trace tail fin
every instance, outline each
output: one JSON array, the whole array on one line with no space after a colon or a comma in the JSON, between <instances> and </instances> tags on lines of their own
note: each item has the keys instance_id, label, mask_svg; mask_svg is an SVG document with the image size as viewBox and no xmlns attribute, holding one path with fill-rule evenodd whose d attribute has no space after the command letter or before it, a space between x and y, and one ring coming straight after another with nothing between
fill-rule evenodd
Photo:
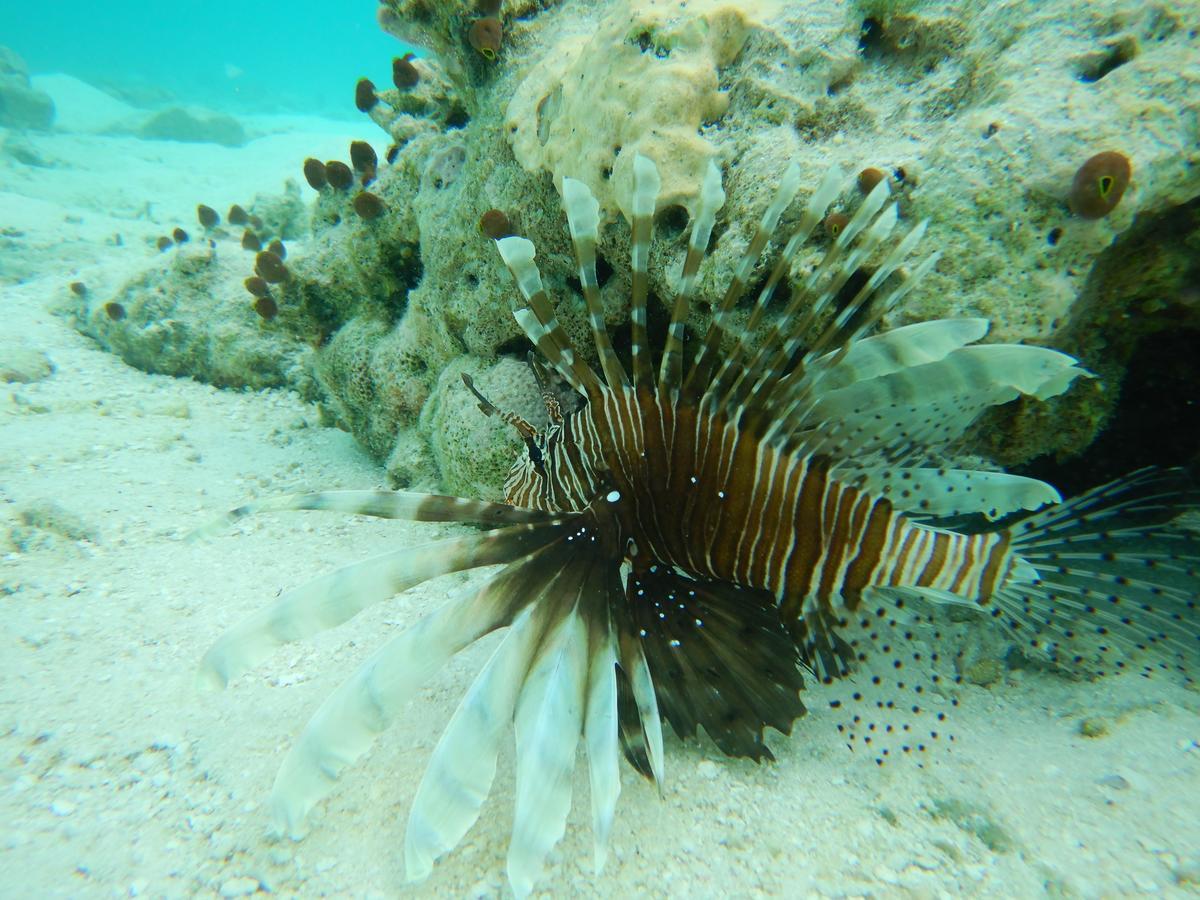
<instances>
[{"instance_id":1,"label":"tail fin","mask_svg":"<svg viewBox=\"0 0 1200 900\"><path fill-rule=\"evenodd\" d=\"M1200 533L1175 522L1183 513L1200 510L1200 489L1185 470L1145 468L1022 520L1011 528L1012 547L1019 560L1014 574L996 594L997 614L1020 639L1025 649L1039 651L1055 663L1091 676L1134 670L1146 676L1161 672L1178 672L1190 683L1200 667Z\"/></svg>"}]
</instances>

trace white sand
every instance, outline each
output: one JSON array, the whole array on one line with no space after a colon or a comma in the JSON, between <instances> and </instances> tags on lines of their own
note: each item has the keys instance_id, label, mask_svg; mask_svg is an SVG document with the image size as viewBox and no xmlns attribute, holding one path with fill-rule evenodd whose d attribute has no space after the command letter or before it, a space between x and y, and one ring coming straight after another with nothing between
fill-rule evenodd
<instances>
[{"instance_id":1,"label":"white sand","mask_svg":"<svg viewBox=\"0 0 1200 900\"><path fill-rule=\"evenodd\" d=\"M383 484L382 471L344 433L317 428L315 411L285 393L238 394L135 371L100 351L48 310L63 302L70 279L113 285L148 259L144 240L178 221L190 225L197 200L219 208L277 186L305 154L342 154L346 136L311 122L309 134L287 133L240 150L81 136L42 137L32 142L61 168L3 171L3 220L35 236L27 283L0 290L4 327L0 354L36 347L54 363L55 373L39 383L5 385L0 419L0 897L239 895L261 890L301 896L502 896L512 796L511 759L505 760L479 824L421 887L405 885L401 847L406 810L438 733L493 642L471 649L418 694L399 723L317 811L304 842L270 839L264 802L282 753L321 701L374 647L433 607L464 578L449 578L371 610L336 631L285 649L222 694L197 694L192 682L198 659L223 629L286 588L343 563L455 530L306 513L266 516L207 543L185 544L180 536L248 497L306 488L370 488ZM1081 684L1031 674L990 690L968 689L953 721L957 744L925 762L883 768L842 748L827 716L814 713L788 738L771 738L779 763L763 767L722 758L713 747L668 741L668 782L663 800L626 766L608 871L593 878L586 779L580 775L568 831L541 886L548 896L1116 896L1196 893L1174 873L1200 878L1200 723L1196 693L1139 680ZM71 532L71 516L92 536L76 539L20 523L45 504L56 504L59 527ZM1078 732L1084 715L1105 719L1108 735L1087 739ZM123 248L104 243L117 230L125 237Z\"/></svg>"}]
</instances>

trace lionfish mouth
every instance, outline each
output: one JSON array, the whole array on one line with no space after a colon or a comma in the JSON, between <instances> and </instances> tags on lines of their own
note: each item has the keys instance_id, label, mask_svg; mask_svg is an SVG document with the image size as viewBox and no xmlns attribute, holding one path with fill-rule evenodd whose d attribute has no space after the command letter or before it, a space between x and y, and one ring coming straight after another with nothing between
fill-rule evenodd
<instances>
[{"instance_id":1,"label":"lionfish mouth","mask_svg":"<svg viewBox=\"0 0 1200 900\"><path fill-rule=\"evenodd\" d=\"M991 519L1059 500L1043 483L1006 474L929 467L925 461L958 438L982 410L1024 394L1044 400L1084 374L1066 355L1038 347L975 344L988 329L982 319L938 320L870 334L933 265L935 255L904 271L925 223L890 244L898 216L882 180L862 202L769 328L763 313L797 253L845 186L835 171L813 193L740 334L729 334L729 315L799 184L798 168L789 168L685 373L684 322L723 193L715 165L704 182L657 375L646 335L647 260L658 179L652 163L639 156L634 166L631 382L606 333L595 268L599 205L580 182L566 179L563 194L601 372L593 371L560 328L524 238L496 242L528 305L515 311L518 322L553 370L587 402L567 417L547 394L552 430L544 435L474 392L484 413L501 415L519 430L528 449L506 487L507 503L401 492L324 492L269 499L232 510L218 525L263 511L324 510L416 521L474 523L487 529L383 554L302 584L226 633L204 656L199 681L220 688L285 644L342 624L367 607L443 574L500 564L499 571L384 644L322 704L287 755L272 788L271 806L279 829L298 838L306 816L427 679L460 650L499 628L506 633L459 704L429 760L410 811L404 846L408 877L421 880L475 823L494 780L500 746L512 724L516 742L516 796L507 874L517 896L528 894L565 829L578 744L587 748L597 873L602 867L620 788L619 757L662 787L664 719L683 738L703 730L728 755L770 760L763 729L788 733L801 714L805 675L829 688L828 706L845 714L846 735L883 759L891 736L906 753L939 735L923 704L955 679L913 642L936 639L918 601L979 605L1049 659L1103 673L1150 651L1186 674L1196 652L1197 541L1166 529L1176 512L1200 507L1200 494L1173 473L1141 473L1005 528L968 535L937 527L937 518L979 513ZM1115 589L1132 598L1128 609L1089 598ZM1084 630L1103 635L1100 646L1077 647ZM874 270L859 283L850 280L870 259Z\"/></svg>"}]
</instances>

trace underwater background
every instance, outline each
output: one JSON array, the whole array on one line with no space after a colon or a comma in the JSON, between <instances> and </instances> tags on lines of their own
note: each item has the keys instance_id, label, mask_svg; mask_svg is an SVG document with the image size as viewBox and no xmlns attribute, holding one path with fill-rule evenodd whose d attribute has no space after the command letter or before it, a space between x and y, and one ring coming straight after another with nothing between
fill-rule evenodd
<instances>
[{"instance_id":1,"label":"underwater background","mask_svg":"<svg viewBox=\"0 0 1200 900\"><path fill-rule=\"evenodd\" d=\"M373 21L374 5L366 0L350 3L246 3L233 0L185 0L166 6L146 0L122 0L116 3L61 2L29 5L5 17L4 44L22 55L33 74L64 72L144 103L160 103L172 99L239 112L303 112L346 118L355 111L345 103L345 85L364 75L385 77L390 56L395 53L397 41L382 32Z\"/></svg>"},{"instance_id":2,"label":"underwater background","mask_svg":"<svg viewBox=\"0 0 1200 900\"><path fill-rule=\"evenodd\" d=\"M464 372L494 404L545 425L542 396L523 359L530 345L510 314L518 293L492 242L512 232L529 236L565 326L581 345L589 327L560 195L563 176L584 179L598 200L607 325L627 352L633 157L654 157L663 179L650 258L651 333L662 335L708 161L720 164L727 200L699 280L689 334L703 329L785 168L796 161L804 199L833 164L848 177L838 208L856 209L863 177L885 179L904 223L930 222L921 248L942 258L896 320L986 317L994 339L1070 352L1094 375L1047 403L1019 398L986 417L964 452L968 463L1047 479L1067 496L1142 466L1200 463L1200 140L1200 2L1123 0L619 0L276 3L56 3L6 8L0 33L0 870L0 897L511 896L505 872L517 763L506 739L491 797L465 840L418 885L405 881L404 826L426 764L460 699L499 642L491 635L447 663L314 810L303 841L273 836L268 798L279 762L323 700L385 642L482 579L462 572L417 587L309 640L287 645L219 694L196 689L197 666L219 635L294 586L358 559L470 532L455 524L391 522L313 512L267 513L197 542L191 533L247 500L306 490L404 489L497 500L522 441L463 389ZM1197 896L1200 891L1200 702L1194 687L1166 679L1078 679L1024 657L1009 637L967 618L946 626L962 656L952 747L883 768L846 746L829 711L816 706L787 736L767 731L775 763L726 758L712 742L667 736L664 794L626 765L606 869L593 873L588 777L580 766L567 828L534 891L544 896L1018 897ZM1121 184L1112 202L1089 208L1080 182ZM815 265L828 234L797 265Z\"/></svg>"}]
</instances>

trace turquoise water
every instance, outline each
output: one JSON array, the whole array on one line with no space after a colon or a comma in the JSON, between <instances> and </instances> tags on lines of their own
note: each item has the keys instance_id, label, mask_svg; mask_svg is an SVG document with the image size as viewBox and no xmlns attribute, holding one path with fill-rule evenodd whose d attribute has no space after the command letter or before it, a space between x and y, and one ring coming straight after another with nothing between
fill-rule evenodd
<instances>
[{"instance_id":1,"label":"turquoise water","mask_svg":"<svg viewBox=\"0 0 1200 900\"><path fill-rule=\"evenodd\" d=\"M98 4L84 0L22 5L17 16L15 0L5 0L1 42L23 56L33 74L61 72L117 90L140 106L176 99L232 111L308 113L354 117L353 86L363 75L386 85L390 80L389 59L407 49L377 28L373 0L332 3L247 3L234 0L189 0L168 4L137 0Z\"/></svg>"}]
</instances>

